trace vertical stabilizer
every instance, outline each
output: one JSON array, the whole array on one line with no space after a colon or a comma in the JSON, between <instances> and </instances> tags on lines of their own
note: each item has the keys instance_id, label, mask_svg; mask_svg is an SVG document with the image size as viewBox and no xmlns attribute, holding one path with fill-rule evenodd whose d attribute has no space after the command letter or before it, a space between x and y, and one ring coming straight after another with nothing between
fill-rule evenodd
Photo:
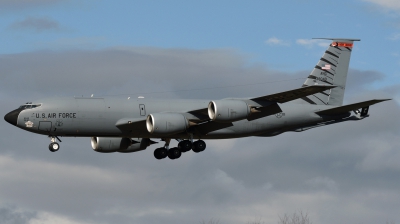
<instances>
[{"instance_id":1,"label":"vertical stabilizer","mask_svg":"<svg viewBox=\"0 0 400 224\"><path fill-rule=\"evenodd\" d=\"M308 96L301 99L305 102L312 104L341 106L343 102L345 88L351 53L354 41L359 41L359 39L333 38L315 38L318 39L327 39L332 40L332 42L319 61L303 85L303 87L319 84L322 85L334 85L338 87Z\"/></svg>"}]
</instances>

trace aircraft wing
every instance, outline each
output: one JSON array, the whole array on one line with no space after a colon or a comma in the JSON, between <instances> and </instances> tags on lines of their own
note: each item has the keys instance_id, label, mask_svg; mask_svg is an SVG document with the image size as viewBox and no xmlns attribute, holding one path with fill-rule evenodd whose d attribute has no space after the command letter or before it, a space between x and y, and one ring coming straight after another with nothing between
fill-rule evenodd
<instances>
[{"instance_id":1,"label":"aircraft wing","mask_svg":"<svg viewBox=\"0 0 400 224\"><path fill-rule=\"evenodd\" d=\"M279 103L283 103L297 99L317 93L322 92L336 87L338 86L332 85L311 85L313 86L309 86L296 89L283 92L270 95L263 96L255 98L250 99L256 101L260 100L261 101L270 101Z\"/></svg>"},{"instance_id":2,"label":"aircraft wing","mask_svg":"<svg viewBox=\"0 0 400 224\"><path fill-rule=\"evenodd\" d=\"M267 116L281 112L280 107L275 103L283 103L300 98L320 92L328 90L337 87L331 85L327 86L323 85L313 85L315 86L310 86L265 96L249 99L255 101L268 101L273 103L256 108L257 112L252 115L248 117L248 120L255 120ZM188 120L194 126L202 133L206 133L231 126L232 126L232 123L221 123L210 121L206 107L194 110L185 112L177 112L183 114ZM129 132L140 133L147 132L146 125L146 117L139 118L124 118L117 121L115 125L121 130Z\"/></svg>"},{"instance_id":3,"label":"aircraft wing","mask_svg":"<svg viewBox=\"0 0 400 224\"><path fill-rule=\"evenodd\" d=\"M181 114L185 116L187 120L192 124L190 125L196 125L202 123L202 124L198 126L204 126L203 130L207 132L209 130L217 130L225 127L225 123L222 128L218 123L214 125L212 124L204 125L204 122L206 122L210 120L207 113L207 108L201 108L203 109L199 109L186 112L175 112ZM117 121L115 125L118 128L123 131L133 133L147 133L148 131L146 125L146 121L147 115L146 117L134 118L123 118Z\"/></svg>"},{"instance_id":4,"label":"aircraft wing","mask_svg":"<svg viewBox=\"0 0 400 224\"><path fill-rule=\"evenodd\" d=\"M375 100L371 100L357 103L353 104L346 105L333 108L316 112L315 113L319 115L333 115L345 113L362 108L367 107L371 105L385 101L389 100L391 99L373 99Z\"/></svg>"}]
</instances>

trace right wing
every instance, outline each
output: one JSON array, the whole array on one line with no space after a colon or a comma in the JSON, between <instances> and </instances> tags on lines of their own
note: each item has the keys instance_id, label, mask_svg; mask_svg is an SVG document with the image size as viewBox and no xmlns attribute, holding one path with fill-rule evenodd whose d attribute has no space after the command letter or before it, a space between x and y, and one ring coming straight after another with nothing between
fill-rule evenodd
<instances>
[{"instance_id":1,"label":"right wing","mask_svg":"<svg viewBox=\"0 0 400 224\"><path fill-rule=\"evenodd\" d=\"M283 103L308 96L317 93L322 92L336 87L338 86L330 85L311 85L313 86L309 86L296 89L283 92L270 95L263 96L255 98L250 99L256 101L268 101L272 102Z\"/></svg>"}]
</instances>

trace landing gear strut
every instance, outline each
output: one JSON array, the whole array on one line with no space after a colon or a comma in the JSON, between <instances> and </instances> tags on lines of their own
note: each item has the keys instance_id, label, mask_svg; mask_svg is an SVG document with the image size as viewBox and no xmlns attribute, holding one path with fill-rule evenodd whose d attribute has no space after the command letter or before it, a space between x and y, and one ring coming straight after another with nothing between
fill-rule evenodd
<instances>
[{"instance_id":1,"label":"landing gear strut","mask_svg":"<svg viewBox=\"0 0 400 224\"><path fill-rule=\"evenodd\" d=\"M56 139L60 141L61 143L62 141L56 136L49 136L51 139L51 143L49 145L49 149L51 152L55 152L59 150L60 146L56 141Z\"/></svg>"},{"instance_id":2,"label":"landing gear strut","mask_svg":"<svg viewBox=\"0 0 400 224\"><path fill-rule=\"evenodd\" d=\"M169 144L171 139L161 139L166 142L165 143L164 147L158 148L154 151L154 157L159 160L162 159L166 158L167 157L169 153L168 154Z\"/></svg>"}]
</instances>

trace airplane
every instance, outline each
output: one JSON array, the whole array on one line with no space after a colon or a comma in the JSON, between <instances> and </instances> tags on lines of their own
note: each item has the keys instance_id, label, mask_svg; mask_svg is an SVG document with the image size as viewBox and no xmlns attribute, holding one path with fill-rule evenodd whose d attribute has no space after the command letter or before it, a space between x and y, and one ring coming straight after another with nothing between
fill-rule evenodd
<instances>
[{"instance_id":1,"label":"airplane","mask_svg":"<svg viewBox=\"0 0 400 224\"><path fill-rule=\"evenodd\" d=\"M197 153L206 150L206 143L201 139L227 139L253 136L266 137L276 136L285 132L300 132L315 128L347 121L357 121L369 117L369 106L391 99L375 99L351 104L343 105L343 101L350 58L354 42L361 39L337 38L314 38L332 41L304 83L301 88L252 98L230 98L217 100L169 99L147 99L143 97L131 99L88 97L76 97L50 98L27 103L5 115L4 119L9 123L26 131L49 136L50 140L49 151L54 152L60 150L60 136L67 137L90 137L93 150L102 153L109 153L113 152L128 153L144 150L151 145L157 143L150 139L160 139L165 142L164 146L154 150L154 158L159 159L179 159L182 154L191 150ZM175 139L180 143L175 147L170 147L170 139Z\"/></svg>"}]
</instances>

